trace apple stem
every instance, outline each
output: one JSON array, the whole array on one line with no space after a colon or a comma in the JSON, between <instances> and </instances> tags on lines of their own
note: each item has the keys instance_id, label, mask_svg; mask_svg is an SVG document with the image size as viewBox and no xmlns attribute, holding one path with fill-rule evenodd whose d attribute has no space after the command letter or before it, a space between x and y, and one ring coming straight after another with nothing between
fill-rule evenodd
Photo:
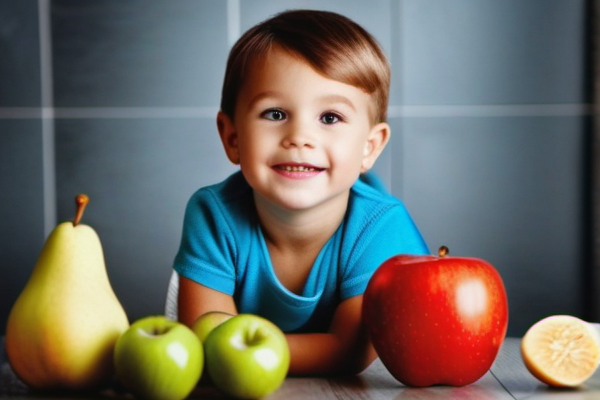
<instances>
[{"instance_id":1,"label":"apple stem","mask_svg":"<svg viewBox=\"0 0 600 400\"><path fill-rule=\"evenodd\" d=\"M168 328L162 327L158 328L155 328L149 333L153 336L158 336L162 335L168 331Z\"/></svg>"},{"instance_id":2,"label":"apple stem","mask_svg":"<svg viewBox=\"0 0 600 400\"><path fill-rule=\"evenodd\" d=\"M249 346L253 346L258 344L263 341L264 337L264 336L260 329L256 329L254 330L248 331L245 338L245 343Z\"/></svg>"},{"instance_id":3,"label":"apple stem","mask_svg":"<svg viewBox=\"0 0 600 400\"><path fill-rule=\"evenodd\" d=\"M77 226L80 222L86 207L89 202L89 198L87 195L83 194L78 194L75 199L76 207L76 214L75 218L73 222L73 226Z\"/></svg>"},{"instance_id":4,"label":"apple stem","mask_svg":"<svg viewBox=\"0 0 600 400\"><path fill-rule=\"evenodd\" d=\"M444 257L449 254L449 250L447 246L443 245L438 249L438 253L439 257Z\"/></svg>"}]
</instances>

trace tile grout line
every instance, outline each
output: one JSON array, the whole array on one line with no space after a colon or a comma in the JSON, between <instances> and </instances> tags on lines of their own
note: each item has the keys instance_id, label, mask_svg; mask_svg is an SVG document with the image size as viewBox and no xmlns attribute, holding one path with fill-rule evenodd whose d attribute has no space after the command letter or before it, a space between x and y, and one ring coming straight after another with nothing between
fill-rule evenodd
<instances>
[{"instance_id":1,"label":"tile grout line","mask_svg":"<svg viewBox=\"0 0 600 400\"><path fill-rule=\"evenodd\" d=\"M57 217L56 200L56 171L53 93L52 48L50 5L50 0L38 0L38 15L40 46L41 103L42 149L42 163L44 230L44 238L48 235L56 225Z\"/></svg>"},{"instance_id":2,"label":"tile grout line","mask_svg":"<svg viewBox=\"0 0 600 400\"><path fill-rule=\"evenodd\" d=\"M420 118L425 117L501 117L528 116L592 116L596 111L591 104L578 103L550 104L502 104L498 105L494 104L468 105L410 105L390 106L388 110L388 117Z\"/></svg>"},{"instance_id":3,"label":"tile grout line","mask_svg":"<svg viewBox=\"0 0 600 400\"><path fill-rule=\"evenodd\" d=\"M407 162L407 157L404 156L406 145L406 138L404 126L402 122L398 128L399 155L398 159L395 164L393 152L391 155L390 172L391 178L390 188L391 186L391 193L395 193L402 200L405 196L405 191L408 173ZM402 56L405 50L405 43L402 39L404 35L405 24L401 24L397 29L391 29L392 39L392 48L397 50L396 58L393 62L397 61L396 74L404 81L404 74L406 70L405 60ZM390 13L391 17L390 26L394 26L394 17L399 21L403 21L405 6L404 2L400 1L391 9L398 14ZM402 104L405 102L405 85L396 86L399 91L400 100ZM391 106L388 99L387 119L394 115L394 110ZM399 179L393 179L396 172ZM394 67L390 65L391 71L393 74Z\"/></svg>"},{"instance_id":4,"label":"tile grout line","mask_svg":"<svg viewBox=\"0 0 600 400\"><path fill-rule=\"evenodd\" d=\"M214 118L218 111L218 107L150 107L40 107L24 107L4 108L0 107L0 118L5 119L34 119L42 117L45 114L51 114L53 119L98 119L113 118L117 119L154 118Z\"/></svg>"},{"instance_id":5,"label":"tile grout line","mask_svg":"<svg viewBox=\"0 0 600 400\"><path fill-rule=\"evenodd\" d=\"M231 48L240 36L241 32L241 7L240 0L227 0L227 21L228 43Z\"/></svg>"},{"instance_id":6,"label":"tile grout line","mask_svg":"<svg viewBox=\"0 0 600 400\"><path fill-rule=\"evenodd\" d=\"M390 106L388 112L388 118L482 117L545 116L591 116L599 113L591 104L574 103L572 104L519 104L497 105L412 105ZM54 107L46 105L42 107L0 107L0 119L33 119L42 118L51 120L56 119L149 118L213 118L218 111L218 107L201 106L179 107L157 107L151 106L143 107ZM44 100L46 104L52 102L52 98ZM52 91L51 84L44 92Z\"/></svg>"}]
</instances>

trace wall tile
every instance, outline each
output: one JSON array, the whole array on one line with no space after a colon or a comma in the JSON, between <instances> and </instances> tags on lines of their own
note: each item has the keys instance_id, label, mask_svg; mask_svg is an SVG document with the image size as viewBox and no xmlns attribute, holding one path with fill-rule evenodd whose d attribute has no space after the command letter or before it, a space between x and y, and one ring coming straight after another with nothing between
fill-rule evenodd
<instances>
[{"instance_id":1,"label":"wall tile","mask_svg":"<svg viewBox=\"0 0 600 400\"><path fill-rule=\"evenodd\" d=\"M28 279L41 249L44 239L42 160L41 126L38 120L0 120L0 221L0 288L0 332L4 332L6 319L11 308Z\"/></svg>"},{"instance_id":2,"label":"wall tile","mask_svg":"<svg viewBox=\"0 0 600 400\"><path fill-rule=\"evenodd\" d=\"M0 107L34 107L40 105L40 69L38 15L37 0L24 0L20 1L0 1Z\"/></svg>"},{"instance_id":3,"label":"wall tile","mask_svg":"<svg viewBox=\"0 0 600 400\"><path fill-rule=\"evenodd\" d=\"M400 23L394 33L400 36L396 62L401 63L400 78L395 80L394 99L395 104L478 104L577 103L585 101L584 81L586 2L582 0L534 0L530 1L460 0L444 2L413 0L401 0Z\"/></svg>"},{"instance_id":4,"label":"wall tile","mask_svg":"<svg viewBox=\"0 0 600 400\"><path fill-rule=\"evenodd\" d=\"M167 106L218 106L221 84L227 52L226 1L213 1L182 0L175 2L149 2L137 0L125 2L114 0L95 2L83 2L76 0L54 0L52 4L55 104L62 107Z\"/></svg>"},{"instance_id":5,"label":"wall tile","mask_svg":"<svg viewBox=\"0 0 600 400\"><path fill-rule=\"evenodd\" d=\"M403 198L425 237L432 252L445 243L455 255L482 257L497 267L505 280L512 310L520 310L512 314L509 333L522 335L529 326L546 315L561 313L582 315L582 272L584 249L584 202L585 180L584 150L586 142L582 118L558 117L543 117L489 118L411 118L405 120L402 145L403 159L394 159L403 176L393 176L395 187L402 187ZM555 296L558 289L561 297Z\"/></svg>"},{"instance_id":6,"label":"wall tile","mask_svg":"<svg viewBox=\"0 0 600 400\"><path fill-rule=\"evenodd\" d=\"M58 216L60 221L72 219L74 212L74 197L81 192L90 195L90 203L83 220L96 229L103 243L109 275L116 291L131 318L162 312L173 260L179 244L185 205L192 193L200 187L220 181L235 169L226 158L212 119L168 119L144 120L128 119L112 120L108 119L94 120L57 120L57 168Z\"/></svg>"}]
</instances>

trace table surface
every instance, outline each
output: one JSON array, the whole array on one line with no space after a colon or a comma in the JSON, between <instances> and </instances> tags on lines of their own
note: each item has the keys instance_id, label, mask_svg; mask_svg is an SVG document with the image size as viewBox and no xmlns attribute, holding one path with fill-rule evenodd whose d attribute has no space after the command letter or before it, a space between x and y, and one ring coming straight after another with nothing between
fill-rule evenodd
<instances>
[{"instance_id":1,"label":"table surface","mask_svg":"<svg viewBox=\"0 0 600 400\"><path fill-rule=\"evenodd\" d=\"M463 399L492 400L496 399L566 400L600 399L600 371L590 378L582 387L575 389L557 389L551 388L535 379L526 369L521 358L519 349L520 339L507 337L490 371L475 383L462 387L437 386L426 388L407 388L396 381L388 372L378 359L359 376L343 378L287 378L281 387L267 399L284 399L289 400L300 399L392 399L396 400L407 399ZM46 397L54 399L64 398L69 399L133 399L128 395L111 389L99 393L83 394L41 394L32 391L17 379L6 360L2 341L0 372L0 398L25 400L35 398L40 399ZM222 399L227 398L211 387L199 386L188 399Z\"/></svg>"}]
</instances>

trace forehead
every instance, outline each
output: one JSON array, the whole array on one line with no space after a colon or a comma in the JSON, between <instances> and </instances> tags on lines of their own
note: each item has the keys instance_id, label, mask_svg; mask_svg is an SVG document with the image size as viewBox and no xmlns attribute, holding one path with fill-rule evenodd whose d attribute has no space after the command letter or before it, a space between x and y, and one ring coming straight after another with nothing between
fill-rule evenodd
<instances>
[{"instance_id":1,"label":"forehead","mask_svg":"<svg viewBox=\"0 0 600 400\"><path fill-rule=\"evenodd\" d=\"M329 78L318 71L306 60L299 55L278 46L274 46L261 57L256 57L249 65L238 98L238 103L252 101L254 97L277 94L297 97L308 96L318 96L325 99L336 100L346 99L353 103L357 108L366 108L370 106L372 96L361 89L352 85Z\"/></svg>"}]
</instances>

